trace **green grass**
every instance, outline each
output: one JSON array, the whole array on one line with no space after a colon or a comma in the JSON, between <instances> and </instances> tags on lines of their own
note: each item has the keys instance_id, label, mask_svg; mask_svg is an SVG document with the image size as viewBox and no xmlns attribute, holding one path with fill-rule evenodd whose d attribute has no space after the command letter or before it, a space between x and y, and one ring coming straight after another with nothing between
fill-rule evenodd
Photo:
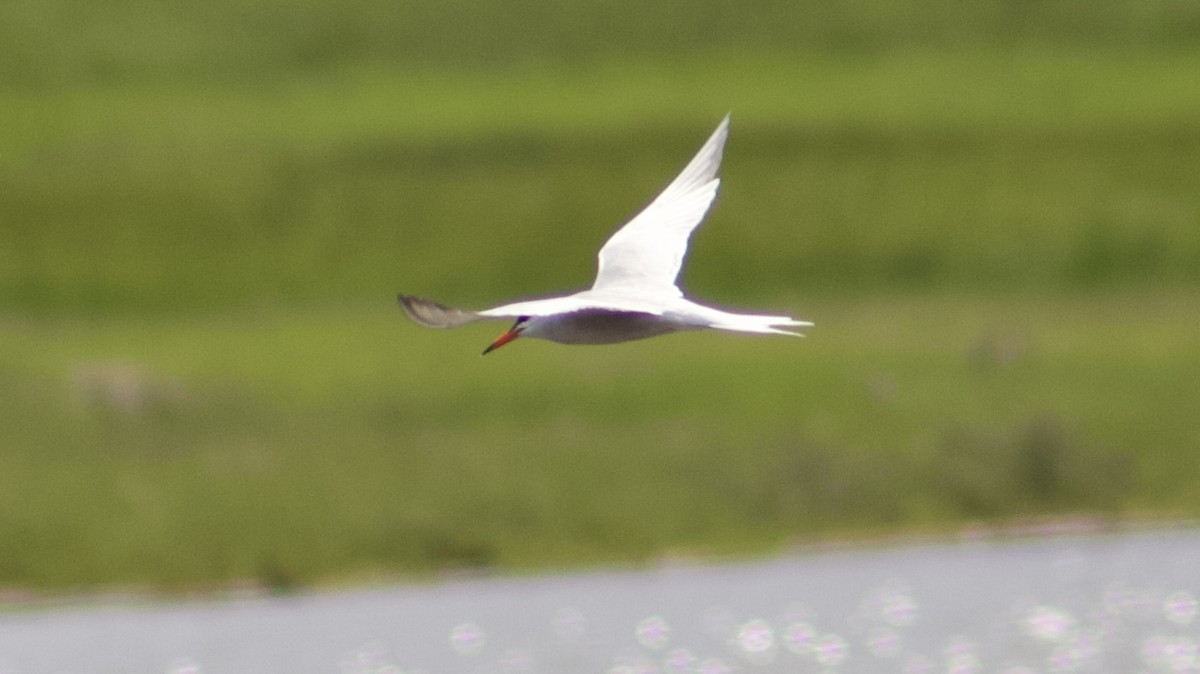
<instances>
[{"instance_id":1,"label":"green grass","mask_svg":"<svg viewBox=\"0 0 1200 674\"><path fill-rule=\"evenodd\" d=\"M180 589L251 578L279 587L457 567L539 568L651 559L666 553L756 553L799 539L949 529L970 521L1092 513L1115 517L1195 517L1200 511L1196 316L1200 314L1200 4L1172 0L766 3L751 11L723 2L403 3L216 2L170 7L128 0L96 5L18 0L0 5L0 587L57 591L118 583ZM718 205L695 237L683 285L701 299L810 317L818 324L807 341L692 334L596 350L520 343L480 360L489 328L430 333L405 322L391 299L400 290L470 307L588 284L597 246L678 171L726 111L734 114Z\"/></svg>"},{"instance_id":2,"label":"green grass","mask_svg":"<svg viewBox=\"0 0 1200 674\"><path fill-rule=\"evenodd\" d=\"M458 566L540 567L649 559L665 552L705 553L772 549L800 538L943 529L965 521L1084 512L1131 516L1195 513L1200 506L1195 422L1200 357L1191 328L1200 300L1194 291L1041 297L889 294L859 299L777 301L819 321L806 341L695 334L593 350L521 341L483 359L477 353L496 330L425 331L408 323L390 306L147 319L28 319L7 321L8 346L0 363L0 397L8 410L3 461L0 575L6 585L56 589L115 583L171 588L250 578L281 585L332 581L377 573L418 573Z\"/></svg>"},{"instance_id":3,"label":"green grass","mask_svg":"<svg viewBox=\"0 0 1200 674\"><path fill-rule=\"evenodd\" d=\"M1106 50L1116 46L1138 49L1193 46L1200 37L1200 9L1190 0L1045 0L1031 4L1000 0L901 0L883 5L865 0L797 3L781 0L762 0L751 13L735 2L668 0L649 4L627 0L467 2L356 0L336 5L308 0L215 0L200 7L119 0L98 5L62 0L12 0L0 9L0 73L11 86L34 89L88 82L112 83L155 80L193 81L234 80L256 84L298 72L309 73L367 62L394 64L399 70L434 65L495 71L532 64L556 63L581 69L619 53L641 60L685 60L714 52L739 53L755 49L773 53L846 56L882 54L921 48L1001 50L1047 44Z\"/></svg>"},{"instance_id":4,"label":"green grass","mask_svg":"<svg viewBox=\"0 0 1200 674\"><path fill-rule=\"evenodd\" d=\"M1200 197L1192 174L1200 153L1200 94L1188 77L1200 67L1200 51L1110 52L1034 49L1007 52L916 52L876 59L699 58L677 65L616 60L581 73L395 73L369 69L284 80L261 89L234 84L115 85L34 96L10 93L1 109L0 212L0 301L23 310L166 310L216 308L273 297L289 303L369 296L393 286L473 301L581 285L598 244L670 178L728 109L735 115L719 205L698 238L689 283L777 293L814 287L1086 287L1111 283L1196 282L1200 263ZM491 281L485 290L462 267L477 269Z\"/></svg>"}]
</instances>

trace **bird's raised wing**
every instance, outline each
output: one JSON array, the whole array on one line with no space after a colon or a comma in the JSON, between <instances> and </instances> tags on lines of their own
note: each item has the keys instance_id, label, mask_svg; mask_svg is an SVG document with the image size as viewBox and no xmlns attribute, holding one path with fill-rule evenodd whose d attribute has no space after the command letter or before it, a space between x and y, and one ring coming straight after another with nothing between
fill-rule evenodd
<instances>
[{"instance_id":1,"label":"bird's raised wing","mask_svg":"<svg viewBox=\"0 0 1200 674\"><path fill-rule=\"evenodd\" d=\"M593 290L650 290L681 295L676 283L686 252L690 235L706 214L716 194L719 183L717 176L728 131L729 118L728 114L696 155L675 180L648 206L613 235L599 251L597 276L593 285Z\"/></svg>"}]
</instances>

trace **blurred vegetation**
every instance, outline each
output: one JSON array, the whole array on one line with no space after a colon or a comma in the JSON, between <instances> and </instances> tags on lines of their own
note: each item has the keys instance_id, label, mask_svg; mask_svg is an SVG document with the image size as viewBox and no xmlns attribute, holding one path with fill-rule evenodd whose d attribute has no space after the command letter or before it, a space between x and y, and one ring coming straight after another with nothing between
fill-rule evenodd
<instances>
[{"instance_id":1,"label":"blurred vegetation","mask_svg":"<svg viewBox=\"0 0 1200 674\"><path fill-rule=\"evenodd\" d=\"M405 3L211 2L194 6L132 0L97 4L16 0L0 6L0 545L0 585L57 590L123 582L177 588L254 578L278 586L465 566L519 568L652 559L666 553L764 551L801 538L949 528L965 522L1093 512L1103 517L1193 517L1200 512L1200 386L1200 188L1200 4L1179 0L761 3L753 11L725 2ZM718 205L695 238L684 287L718 303L790 312L818 323L806 342L692 334L596 350L518 343L480 361L490 328L432 333L405 323L392 301L400 289L471 307L589 284L597 246L675 174L727 110L734 113Z\"/></svg>"},{"instance_id":2,"label":"blurred vegetation","mask_svg":"<svg viewBox=\"0 0 1200 674\"><path fill-rule=\"evenodd\" d=\"M217 0L194 6L144 0L121 0L100 5L74 0L13 0L2 9L3 80L27 87L148 81L262 81L371 63L400 68L439 67L493 70L521 66L574 68L621 56L647 60L680 61L699 56L750 51L798 55L829 54L840 56L887 53L899 49L1002 49L1033 44L1089 48L1192 48L1200 38L1200 10L1191 0L899 0L883 6L868 0L761 1L752 12L735 2L668 0L647 4L624 0L575 0L568 3L411 0L407 3L361 0L333 4L301 0Z\"/></svg>"}]
</instances>

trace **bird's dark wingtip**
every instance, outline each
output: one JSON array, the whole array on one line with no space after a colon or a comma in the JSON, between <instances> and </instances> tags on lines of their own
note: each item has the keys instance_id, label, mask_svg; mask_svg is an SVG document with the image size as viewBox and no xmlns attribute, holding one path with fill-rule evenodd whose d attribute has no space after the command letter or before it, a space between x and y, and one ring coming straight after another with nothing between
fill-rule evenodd
<instances>
[{"instance_id":1,"label":"bird's dark wingtip","mask_svg":"<svg viewBox=\"0 0 1200 674\"><path fill-rule=\"evenodd\" d=\"M399 303L409 317L415 322L426 327L437 328L452 328L480 319L478 315L473 312L451 307L432 301L401 293L396 296Z\"/></svg>"}]
</instances>

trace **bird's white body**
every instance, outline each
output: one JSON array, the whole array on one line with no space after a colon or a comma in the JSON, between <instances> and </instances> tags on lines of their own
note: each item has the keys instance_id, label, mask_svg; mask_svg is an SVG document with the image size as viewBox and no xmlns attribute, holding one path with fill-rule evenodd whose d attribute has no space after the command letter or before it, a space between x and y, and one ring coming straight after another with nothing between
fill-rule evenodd
<instances>
[{"instance_id":1,"label":"bird's white body","mask_svg":"<svg viewBox=\"0 0 1200 674\"><path fill-rule=\"evenodd\" d=\"M741 332L798 335L786 329L813 325L785 316L735 314L686 300L676 283L691 233L703 219L715 197L719 183L717 175L728 130L727 116L681 174L646 208L612 236L600 250L597 276L592 288L571 295L522 301L474 313L401 294L400 301L414 321L430 327L452 327L483 318L516 319L516 324L488 348L488 352L520 336L535 337L566 344L602 344L622 342L685 330L714 329Z\"/></svg>"}]
</instances>

